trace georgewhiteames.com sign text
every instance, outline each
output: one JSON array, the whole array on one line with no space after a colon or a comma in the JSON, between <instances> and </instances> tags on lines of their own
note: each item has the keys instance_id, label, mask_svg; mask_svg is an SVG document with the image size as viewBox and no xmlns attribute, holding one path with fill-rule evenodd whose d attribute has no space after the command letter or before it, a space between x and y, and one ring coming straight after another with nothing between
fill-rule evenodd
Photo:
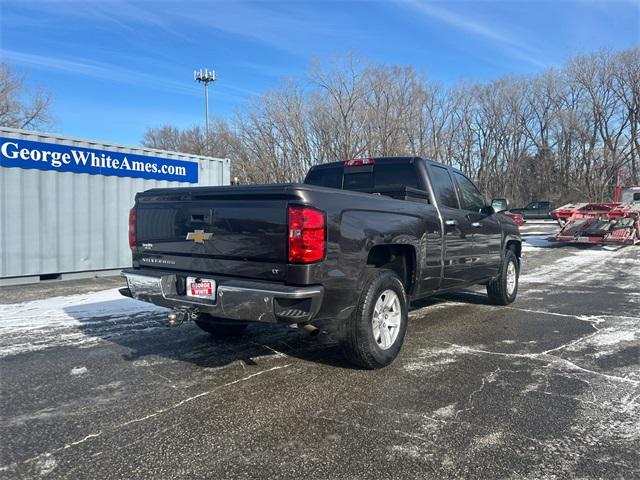
<instances>
[{"instance_id":1,"label":"georgewhiteames.com sign text","mask_svg":"<svg viewBox=\"0 0 640 480\"><path fill-rule=\"evenodd\" d=\"M157 157L87 148L71 145L64 145L0 137L0 166L11 167L102 175L197 183L198 179L198 163Z\"/></svg>"}]
</instances>

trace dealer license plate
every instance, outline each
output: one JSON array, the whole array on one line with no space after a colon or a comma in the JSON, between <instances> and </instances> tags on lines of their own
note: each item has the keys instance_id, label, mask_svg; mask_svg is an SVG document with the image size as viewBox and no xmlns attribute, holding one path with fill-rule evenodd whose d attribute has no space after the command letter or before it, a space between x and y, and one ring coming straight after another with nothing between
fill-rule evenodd
<instances>
[{"instance_id":1,"label":"dealer license plate","mask_svg":"<svg viewBox=\"0 0 640 480\"><path fill-rule=\"evenodd\" d=\"M215 301L216 295L216 280L197 277L187 277L186 288L187 297L201 298Z\"/></svg>"}]
</instances>

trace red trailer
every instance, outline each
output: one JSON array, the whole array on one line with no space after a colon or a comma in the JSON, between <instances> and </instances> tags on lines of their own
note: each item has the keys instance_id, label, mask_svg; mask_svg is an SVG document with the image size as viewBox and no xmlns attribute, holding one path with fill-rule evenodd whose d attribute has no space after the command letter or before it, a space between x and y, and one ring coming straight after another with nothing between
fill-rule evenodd
<instances>
[{"instance_id":1,"label":"red trailer","mask_svg":"<svg viewBox=\"0 0 640 480\"><path fill-rule=\"evenodd\" d=\"M552 212L562 227L559 233L548 240L575 243L632 245L640 244L640 186L621 186L616 186L614 202L571 204L565 205Z\"/></svg>"}]
</instances>

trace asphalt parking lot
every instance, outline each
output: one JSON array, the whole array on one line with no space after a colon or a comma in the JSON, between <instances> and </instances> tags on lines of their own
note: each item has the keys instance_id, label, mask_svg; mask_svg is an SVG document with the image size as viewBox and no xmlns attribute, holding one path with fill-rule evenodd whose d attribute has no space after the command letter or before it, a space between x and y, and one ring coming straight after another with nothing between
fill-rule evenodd
<instances>
[{"instance_id":1,"label":"asphalt parking lot","mask_svg":"<svg viewBox=\"0 0 640 480\"><path fill-rule=\"evenodd\" d=\"M640 472L640 246L616 250L547 245L544 237L555 228L552 224L528 224L522 229L527 239L518 301L506 308L488 305L481 289L433 298L414 306L404 349L396 363L382 371L360 371L346 365L333 339L325 335L313 338L281 326L252 325L246 335L228 342L215 341L191 323L175 329L164 328L165 310L117 296L118 278L0 289L0 367L1 383L0 478L385 478L639 478Z\"/></svg>"}]
</instances>

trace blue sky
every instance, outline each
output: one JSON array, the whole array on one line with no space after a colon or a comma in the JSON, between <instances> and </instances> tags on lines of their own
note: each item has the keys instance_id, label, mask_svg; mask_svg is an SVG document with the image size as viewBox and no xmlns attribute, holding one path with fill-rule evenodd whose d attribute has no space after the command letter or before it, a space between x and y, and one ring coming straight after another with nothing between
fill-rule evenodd
<instances>
[{"instance_id":1,"label":"blue sky","mask_svg":"<svg viewBox=\"0 0 640 480\"><path fill-rule=\"evenodd\" d=\"M446 85L461 80L488 80L505 75L529 74L562 64L570 56L604 48L616 50L640 45L640 0L463 1L379 0L339 1L246 1L1 0L0 5L0 57L14 64L20 72L30 73L32 82L45 86L54 93L55 132L127 144L138 144L146 128L169 123L184 127L203 122L203 91L193 81L193 68L215 67L219 79L210 92L211 113L225 118L242 109L252 97L290 77L303 77L313 59L325 60L352 50L372 61L389 64L410 64Z\"/></svg>"}]
</instances>

